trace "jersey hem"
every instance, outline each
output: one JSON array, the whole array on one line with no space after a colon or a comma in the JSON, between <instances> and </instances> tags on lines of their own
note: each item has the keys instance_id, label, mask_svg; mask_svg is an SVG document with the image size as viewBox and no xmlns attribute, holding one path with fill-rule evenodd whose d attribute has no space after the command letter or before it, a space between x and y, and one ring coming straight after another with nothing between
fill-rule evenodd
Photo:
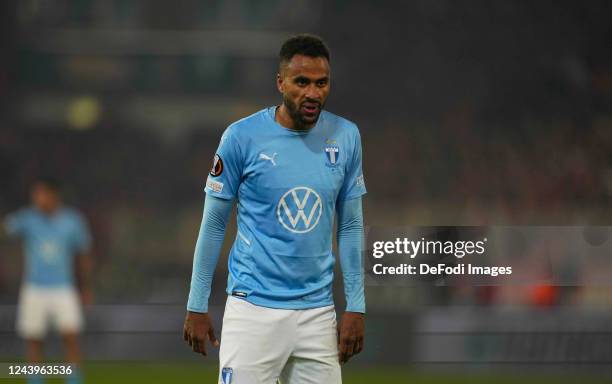
<instances>
[{"instance_id":1,"label":"jersey hem","mask_svg":"<svg viewBox=\"0 0 612 384\"><path fill-rule=\"evenodd\" d=\"M77 288L75 284L71 282L48 283L44 283L32 281L25 280L22 284L22 288L27 288L25 287L36 289L65 289L76 290Z\"/></svg>"},{"instance_id":2,"label":"jersey hem","mask_svg":"<svg viewBox=\"0 0 612 384\"><path fill-rule=\"evenodd\" d=\"M243 298L231 295L227 295L239 299L244 300L254 305L268 308L277 309L299 310L304 309L308 309L319 308L329 306L334 304L333 300L325 301L326 302L310 303L271 303L264 300L260 300L252 297L247 296L246 298Z\"/></svg>"}]
</instances>

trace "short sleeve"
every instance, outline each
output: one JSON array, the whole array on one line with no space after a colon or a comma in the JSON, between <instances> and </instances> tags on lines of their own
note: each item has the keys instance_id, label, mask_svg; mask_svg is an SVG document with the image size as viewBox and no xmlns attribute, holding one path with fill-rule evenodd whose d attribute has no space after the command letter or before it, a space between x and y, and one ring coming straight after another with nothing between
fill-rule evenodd
<instances>
[{"instance_id":1,"label":"short sleeve","mask_svg":"<svg viewBox=\"0 0 612 384\"><path fill-rule=\"evenodd\" d=\"M239 144L235 126L229 126L221 137L219 146L213 160L213 164L206 181L205 192L212 196L224 199L232 199L236 197L239 185L241 181L243 164L241 150Z\"/></svg>"},{"instance_id":2,"label":"short sleeve","mask_svg":"<svg viewBox=\"0 0 612 384\"><path fill-rule=\"evenodd\" d=\"M338 196L338 200L341 201L353 199L362 196L367 192L366 190L362 167L362 152L360 135L356 126L355 128L350 141L352 148L350 148L349 155L345 166L346 168L344 181Z\"/></svg>"},{"instance_id":3,"label":"short sleeve","mask_svg":"<svg viewBox=\"0 0 612 384\"><path fill-rule=\"evenodd\" d=\"M77 215L75 222L74 230L73 235L73 239L75 251L82 253L89 252L91 248L92 238L89 228L85 219L81 215Z\"/></svg>"},{"instance_id":4,"label":"short sleeve","mask_svg":"<svg viewBox=\"0 0 612 384\"><path fill-rule=\"evenodd\" d=\"M26 221L25 213L23 211L19 211L8 215L4 220L4 227L7 234L12 237L22 236L24 233L26 225L25 221Z\"/></svg>"}]
</instances>

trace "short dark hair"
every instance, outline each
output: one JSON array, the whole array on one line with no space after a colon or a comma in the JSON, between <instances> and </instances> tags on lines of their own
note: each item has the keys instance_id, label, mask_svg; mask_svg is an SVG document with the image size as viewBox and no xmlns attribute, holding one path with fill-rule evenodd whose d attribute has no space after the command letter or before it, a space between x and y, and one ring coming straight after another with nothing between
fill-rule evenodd
<instances>
[{"instance_id":1,"label":"short dark hair","mask_svg":"<svg viewBox=\"0 0 612 384\"><path fill-rule=\"evenodd\" d=\"M280 50L279 57L281 66L291 60L293 56L298 54L310 57L323 57L330 61L330 53L328 47L320 37L309 34L299 34L290 38L284 42Z\"/></svg>"},{"instance_id":2,"label":"short dark hair","mask_svg":"<svg viewBox=\"0 0 612 384\"><path fill-rule=\"evenodd\" d=\"M43 175L45 176L40 176L35 180L35 184L39 184L43 185L47 188L54 191L55 192L59 192L61 188L61 184L58 179L52 176L48 175Z\"/></svg>"}]
</instances>

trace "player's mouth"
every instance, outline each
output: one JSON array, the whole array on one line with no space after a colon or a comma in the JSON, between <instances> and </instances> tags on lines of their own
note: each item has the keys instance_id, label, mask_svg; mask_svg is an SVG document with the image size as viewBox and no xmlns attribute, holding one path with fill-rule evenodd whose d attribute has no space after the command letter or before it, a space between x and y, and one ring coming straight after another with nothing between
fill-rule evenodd
<instances>
[{"instance_id":1,"label":"player's mouth","mask_svg":"<svg viewBox=\"0 0 612 384\"><path fill-rule=\"evenodd\" d=\"M320 104L315 102L305 102L301 104L301 109L303 113L307 115L314 116L318 114L320 110Z\"/></svg>"}]
</instances>

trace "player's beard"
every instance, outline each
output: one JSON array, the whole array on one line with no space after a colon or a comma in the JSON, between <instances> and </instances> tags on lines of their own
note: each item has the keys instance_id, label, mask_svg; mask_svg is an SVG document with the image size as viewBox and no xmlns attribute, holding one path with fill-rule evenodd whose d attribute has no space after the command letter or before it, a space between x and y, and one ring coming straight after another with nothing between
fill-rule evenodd
<instances>
[{"instance_id":1,"label":"player's beard","mask_svg":"<svg viewBox=\"0 0 612 384\"><path fill-rule=\"evenodd\" d=\"M317 113L312 117L308 117L300 111L300 106L295 103L291 100L284 96L283 101L292 120L296 129L306 129L312 127L317 122L324 105L323 103L315 102L319 105ZM310 100L306 100L309 101L313 102Z\"/></svg>"}]
</instances>

